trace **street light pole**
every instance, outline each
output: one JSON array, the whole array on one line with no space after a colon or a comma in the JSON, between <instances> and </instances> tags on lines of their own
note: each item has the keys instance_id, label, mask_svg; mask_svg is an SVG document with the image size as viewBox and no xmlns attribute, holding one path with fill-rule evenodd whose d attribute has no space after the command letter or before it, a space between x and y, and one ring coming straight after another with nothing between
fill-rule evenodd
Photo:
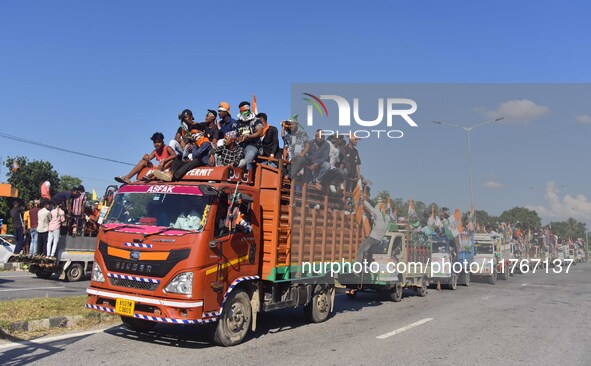
<instances>
[{"instance_id":1,"label":"street light pole","mask_svg":"<svg viewBox=\"0 0 591 366\"><path fill-rule=\"evenodd\" d=\"M475 198L473 186L472 162L471 151L471 132L476 128L488 124L500 121L505 117L499 117L499 118L481 123L475 125L471 127L465 127L453 124L443 122L439 121L431 121L436 124L449 126L459 128L467 132L468 161L469 173L470 193L470 197L471 209L475 209Z\"/></svg>"}]
</instances>

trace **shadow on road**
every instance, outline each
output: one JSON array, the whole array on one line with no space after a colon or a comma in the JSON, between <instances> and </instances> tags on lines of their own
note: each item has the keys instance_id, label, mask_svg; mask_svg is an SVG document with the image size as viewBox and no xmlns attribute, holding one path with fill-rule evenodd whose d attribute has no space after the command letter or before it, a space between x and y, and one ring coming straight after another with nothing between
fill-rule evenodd
<instances>
[{"instance_id":1,"label":"shadow on road","mask_svg":"<svg viewBox=\"0 0 591 366\"><path fill-rule=\"evenodd\" d=\"M37 362L55 354L64 351L65 347L81 340L89 336L90 335L83 335L66 339L45 343L36 343L12 337L5 334L0 334L0 336L20 345L0 353L0 364L3 366L23 366L35 362Z\"/></svg>"},{"instance_id":2,"label":"shadow on road","mask_svg":"<svg viewBox=\"0 0 591 366\"><path fill-rule=\"evenodd\" d=\"M158 324L153 331L141 333L122 326L115 327L105 330L105 333L115 336L150 343L175 347L195 349L213 347L210 335L213 331L213 325L178 325ZM258 338L265 335L289 331L308 324L303 312L303 308L291 309L283 309L267 313L260 313L257 317L257 328L255 332L250 332L245 341ZM330 322L332 317L337 317L341 314L360 310L367 307L378 306L383 303L379 298L379 294L364 294L354 299L346 299L344 294L338 295L335 301L335 313L326 321Z\"/></svg>"}]
</instances>

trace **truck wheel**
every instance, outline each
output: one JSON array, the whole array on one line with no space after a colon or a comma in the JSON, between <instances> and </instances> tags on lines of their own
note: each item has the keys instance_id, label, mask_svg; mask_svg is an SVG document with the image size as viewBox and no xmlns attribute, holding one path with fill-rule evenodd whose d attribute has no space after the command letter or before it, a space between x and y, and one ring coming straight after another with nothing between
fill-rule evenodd
<instances>
[{"instance_id":1,"label":"truck wheel","mask_svg":"<svg viewBox=\"0 0 591 366\"><path fill-rule=\"evenodd\" d=\"M53 272L51 271L39 271L34 274L39 278L44 279L48 279L52 276Z\"/></svg>"},{"instance_id":2,"label":"truck wheel","mask_svg":"<svg viewBox=\"0 0 591 366\"><path fill-rule=\"evenodd\" d=\"M153 329L157 324L157 322L148 321L143 319L136 318L124 316L121 316L121 320L126 327L132 330L139 332L147 332Z\"/></svg>"},{"instance_id":3,"label":"truck wheel","mask_svg":"<svg viewBox=\"0 0 591 366\"><path fill-rule=\"evenodd\" d=\"M314 289L313 295L311 301L304 306L304 313L308 321L312 323L318 323L323 322L329 318L330 312L331 300L330 298L329 287L327 286L316 285Z\"/></svg>"},{"instance_id":4,"label":"truck wheel","mask_svg":"<svg viewBox=\"0 0 591 366\"><path fill-rule=\"evenodd\" d=\"M449 284L448 283L448 288L451 290L455 290L457 289L458 279L457 275L454 274L456 273L452 273L452 277Z\"/></svg>"},{"instance_id":5,"label":"truck wheel","mask_svg":"<svg viewBox=\"0 0 591 366\"><path fill-rule=\"evenodd\" d=\"M82 264L78 263L72 263L68 268L66 271L66 280L70 282L74 282L79 281L82 277L84 273Z\"/></svg>"},{"instance_id":6,"label":"truck wheel","mask_svg":"<svg viewBox=\"0 0 591 366\"><path fill-rule=\"evenodd\" d=\"M496 283L497 277L497 273L495 272L494 271L491 277L490 275L489 282L491 285L495 285Z\"/></svg>"},{"instance_id":7,"label":"truck wheel","mask_svg":"<svg viewBox=\"0 0 591 366\"><path fill-rule=\"evenodd\" d=\"M8 259L7 263L14 263L18 262L18 257L16 256L12 256Z\"/></svg>"},{"instance_id":8,"label":"truck wheel","mask_svg":"<svg viewBox=\"0 0 591 366\"><path fill-rule=\"evenodd\" d=\"M403 294L402 284L398 282L395 286L394 288L390 289L389 294L391 301L395 302L399 302L402 300Z\"/></svg>"},{"instance_id":9,"label":"truck wheel","mask_svg":"<svg viewBox=\"0 0 591 366\"><path fill-rule=\"evenodd\" d=\"M503 273L502 278L504 280L508 280L509 278L509 269L508 271L507 267Z\"/></svg>"},{"instance_id":10,"label":"truck wheel","mask_svg":"<svg viewBox=\"0 0 591 366\"><path fill-rule=\"evenodd\" d=\"M425 297L427 293L427 282L424 278L421 283L421 287L416 287L416 291L418 296L421 297Z\"/></svg>"},{"instance_id":11,"label":"truck wheel","mask_svg":"<svg viewBox=\"0 0 591 366\"><path fill-rule=\"evenodd\" d=\"M466 285L466 287L470 285L470 272L466 272L464 275L464 280L465 278L464 285L465 287Z\"/></svg>"},{"instance_id":12,"label":"truck wheel","mask_svg":"<svg viewBox=\"0 0 591 366\"><path fill-rule=\"evenodd\" d=\"M236 289L230 296L225 304L221 315L216 325L213 337L214 343L221 346L233 346L242 342L246 336L251 325L252 313L250 299L247 293L241 289Z\"/></svg>"}]
</instances>

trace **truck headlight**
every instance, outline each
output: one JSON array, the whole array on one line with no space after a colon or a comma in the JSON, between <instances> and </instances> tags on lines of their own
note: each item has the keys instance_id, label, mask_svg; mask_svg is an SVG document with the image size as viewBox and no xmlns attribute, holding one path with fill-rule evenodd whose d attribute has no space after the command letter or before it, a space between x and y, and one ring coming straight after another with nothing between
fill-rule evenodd
<instances>
[{"instance_id":1,"label":"truck headlight","mask_svg":"<svg viewBox=\"0 0 591 366\"><path fill-rule=\"evenodd\" d=\"M164 291L171 293L175 293L188 295L192 295L193 272L182 273L175 276L171 282L165 287Z\"/></svg>"},{"instance_id":2,"label":"truck headlight","mask_svg":"<svg viewBox=\"0 0 591 366\"><path fill-rule=\"evenodd\" d=\"M92 275L91 277L92 281L101 282L101 283L105 281L102 271L98 263L96 262L93 263Z\"/></svg>"}]
</instances>

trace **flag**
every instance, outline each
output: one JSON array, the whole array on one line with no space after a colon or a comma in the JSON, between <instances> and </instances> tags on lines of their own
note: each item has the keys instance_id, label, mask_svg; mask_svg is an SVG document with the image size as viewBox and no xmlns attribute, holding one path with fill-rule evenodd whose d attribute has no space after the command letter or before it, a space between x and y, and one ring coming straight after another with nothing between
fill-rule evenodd
<instances>
[{"instance_id":1,"label":"flag","mask_svg":"<svg viewBox=\"0 0 591 366\"><path fill-rule=\"evenodd\" d=\"M450 216L447 220L447 226L446 231L450 239L457 237L459 234L458 228L458 224L455 217L455 213L454 216ZM452 234L450 238L449 234ZM444 223L445 225L445 220Z\"/></svg>"},{"instance_id":2,"label":"flag","mask_svg":"<svg viewBox=\"0 0 591 366\"><path fill-rule=\"evenodd\" d=\"M474 207L471 207L470 211L468 215L468 219L467 230L471 232L475 232L476 222Z\"/></svg>"},{"instance_id":3,"label":"flag","mask_svg":"<svg viewBox=\"0 0 591 366\"><path fill-rule=\"evenodd\" d=\"M16 160L14 160L12 164L12 172L17 172L20 167L20 166Z\"/></svg>"},{"instance_id":4,"label":"flag","mask_svg":"<svg viewBox=\"0 0 591 366\"><path fill-rule=\"evenodd\" d=\"M435 230L436 224L437 222L435 216L435 205L432 205L431 215L430 216L427 224L429 228L433 231Z\"/></svg>"},{"instance_id":5,"label":"flag","mask_svg":"<svg viewBox=\"0 0 591 366\"><path fill-rule=\"evenodd\" d=\"M253 96L251 105L251 109L254 114L257 115L258 113L257 103L256 96L254 93Z\"/></svg>"},{"instance_id":6,"label":"flag","mask_svg":"<svg viewBox=\"0 0 591 366\"><path fill-rule=\"evenodd\" d=\"M409 201L408 216L408 221L409 225L415 228L420 226L420 222L415 210L414 204L412 200L412 198L411 197Z\"/></svg>"},{"instance_id":7,"label":"flag","mask_svg":"<svg viewBox=\"0 0 591 366\"><path fill-rule=\"evenodd\" d=\"M353 203L355 210L355 221L358 225L361 224L362 220L363 211L362 196L362 183L361 179L359 179L353 191Z\"/></svg>"},{"instance_id":8,"label":"flag","mask_svg":"<svg viewBox=\"0 0 591 366\"><path fill-rule=\"evenodd\" d=\"M92 192L92 200L95 201L97 200L97 195L95 190L94 189L93 187Z\"/></svg>"},{"instance_id":9,"label":"flag","mask_svg":"<svg viewBox=\"0 0 591 366\"><path fill-rule=\"evenodd\" d=\"M463 232L463 228L462 224L461 213L458 207L455 211L454 213L454 217L456 222L458 234Z\"/></svg>"}]
</instances>

